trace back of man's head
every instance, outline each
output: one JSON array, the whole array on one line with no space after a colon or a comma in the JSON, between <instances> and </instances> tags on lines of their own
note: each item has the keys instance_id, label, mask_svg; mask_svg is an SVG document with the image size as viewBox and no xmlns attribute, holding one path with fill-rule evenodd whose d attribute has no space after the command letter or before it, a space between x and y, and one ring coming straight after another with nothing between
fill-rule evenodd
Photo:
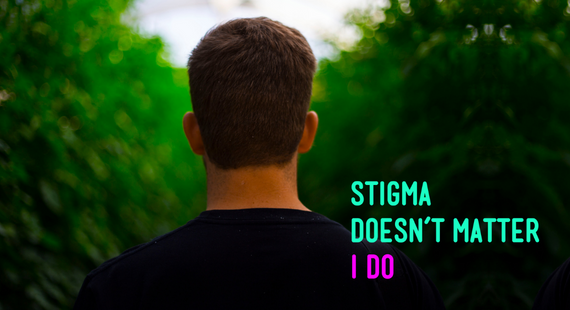
<instances>
[{"instance_id":1,"label":"back of man's head","mask_svg":"<svg viewBox=\"0 0 570 310\"><path fill-rule=\"evenodd\" d=\"M212 29L205 35L193 51L188 63L188 71L192 103L209 161L218 167L224 169L232 169L250 166L282 165L290 161L295 152L302 137L311 96L313 75L316 69L316 60L308 43L299 31L267 18L261 17L231 20Z\"/></svg>"}]
</instances>

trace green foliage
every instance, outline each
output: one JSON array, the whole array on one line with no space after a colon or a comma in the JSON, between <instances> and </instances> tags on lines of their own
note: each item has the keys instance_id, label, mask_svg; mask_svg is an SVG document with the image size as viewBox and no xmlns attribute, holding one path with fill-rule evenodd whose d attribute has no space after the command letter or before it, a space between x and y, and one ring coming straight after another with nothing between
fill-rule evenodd
<instances>
[{"instance_id":1,"label":"green foliage","mask_svg":"<svg viewBox=\"0 0 570 310\"><path fill-rule=\"evenodd\" d=\"M86 274L104 261L135 245L176 228L197 215L205 206L205 180L201 161L191 154L181 128L183 113L190 109L186 70L170 68L162 57L163 43L157 38L143 38L120 23L120 15L127 4L121 1L61 1L4 1L0 2L0 147L0 254L0 309L70 309Z\"/></svg>"},{"instance_id":2,"label":"green foliage","mask_svg":"<svg viewBox=\"0 0 570 310\"><path fill-rule=\"evenodd\" d=\"M570 202L570 126L568 122L570 90L569 64L570 46L564 35L570 31L570 9L566 1L534 1L520 0L498 1L413 0L393 1L386 11L368 10L354 12L350 18L364 34L354 50L341 52L338 59L322 61L316 81L313 108L319 113L321 122L314 149L300 160L300 186L302 201L316 210L342 222L348 228L350 217L446 217L442 243L436 244L431 237L420 244L403 244L397 245L427 271L438 287L449 309L529 309L540 286L549 274L570 255L570 216L567 206ZM495 232L493 244L452 243L452 220L466 218L500 217L534 217L540 221L540 243L518 244L500 242L500 232ZM350 183L355 180L427 181L432 195L432 207L355 207L350 205ZM424 235L433 236L433 229Z\"/></svg>"}]
</instances>

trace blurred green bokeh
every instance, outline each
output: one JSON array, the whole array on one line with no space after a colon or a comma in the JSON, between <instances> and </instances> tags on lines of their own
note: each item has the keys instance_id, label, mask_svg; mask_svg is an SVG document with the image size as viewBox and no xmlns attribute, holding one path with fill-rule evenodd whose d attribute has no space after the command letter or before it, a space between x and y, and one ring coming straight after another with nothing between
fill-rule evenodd
<instances>
[{"instance_id":1,"label":"blurred green bokeh","mask_svg":"<svg viewBox=\"0 0 570 310\"><path fill-rule=\"evenodd\" d=\"M320 125L314 149L299 160L299 193L306 206L348 226L352 217L444 217L442 243L434 243L429 225L422 243L396 244L433 278L449 309L529 309L541 283L570 253L570 217L567 206L570 199L570 114L570 44L564 34L570 31L570 9L565 1L506 0L502 1L394 0L386 11L371 8L353 12L347 18L361 29L362 38L352 51L340 51L335 59L321 60L315 81L312 108L320 114ZM192 154L181 129L182 114L191 108L185 69L173 68L166 62L161 39L143 37L121 23L121 14L130 3L119 0L70 0L26 1L0 0L0 309L71 309L84 276L99 264L129 248L182 225L205 209L205 175L200 158ZM494 243L452 243L450 222L467 217L534 217L540 221L540 243L497 243L501 232L494 232ZM432 202L431 207L352 206L350 184L356 180L428 181Z\"/></svg>"},{"instance_id":2,"label":"blurred green bokeh","mask_svg":"<svg viewBox=\"0 0 570 310\"><path fill-rule=\"evenodd\" d=\"M0 110L0 221L1 282L0 303L2 309L70 309L85 275L104 261L135 245L167 232L191 219L201 212L205 204L205 182L201 160L192 154L181 129L182 115L191 108L185 69L173 69L163 59L163 44L159 38L144 38L120 23L120 14L127 4L121 1L56 1L0 1L0 45L1 62L0 84L2 99Z\"/></svg>"}]
</instances>

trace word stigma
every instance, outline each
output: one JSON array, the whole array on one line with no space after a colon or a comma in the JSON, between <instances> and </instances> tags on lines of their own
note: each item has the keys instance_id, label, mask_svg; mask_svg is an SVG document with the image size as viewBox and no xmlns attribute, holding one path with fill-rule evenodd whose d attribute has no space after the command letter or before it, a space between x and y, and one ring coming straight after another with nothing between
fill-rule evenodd
<instances>
[{"instance_id":1,"label":"word stigma","mask_svg":"<svg viewBox=\"0 0 570 310\"><path fill-rule=\"evenodd\" d=\"M395 181L389 181L385 187L385 181L365 181L364 183L360 181L353 181L351 188L356 197L352 197L351 201L354 206L361 206L365 201L366 196L368 196L368 202L370 206L374 205L376 200L379 205L384 206L386 203L391 206L397 206L401 200L401 205L405 206L409 202L408 197L411 196L413 206L431 205L431 201L427 182L423 182L420 189L416 181L409 185L404 181L400 184ZM368 190L363 189L367 186Z\"/></svg>"}]
</instances>

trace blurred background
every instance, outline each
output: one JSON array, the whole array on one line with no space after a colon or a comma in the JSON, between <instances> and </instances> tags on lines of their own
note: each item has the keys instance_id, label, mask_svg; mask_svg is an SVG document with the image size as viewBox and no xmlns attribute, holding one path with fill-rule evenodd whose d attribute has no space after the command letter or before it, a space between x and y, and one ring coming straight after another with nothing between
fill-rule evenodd
<instances>
[{"instance_id":1,"label":"blurred background","mask_svg":"<svg viewBox=\"0 0 570 310\"><path fill-rule=\"evenodd\" d=\"M337 46L348 48L356 43L360 37L359 29L345 20L346 13L352 10L365 7L381 8L388 5L388 0L292 0L286 1L264 0L247 1L243 0L140 0L135 2L122 14L122 20L133 27L135 31L145 35L159 35L166 44L165 49L169 54L168 59L173 66L180 67L186 67L190 51L195 47L202 36L211 28L217 24L235 18L265 16L296 28L302 32L309 42L317 58L332 57L335 49L326 41L334 41Z\"/></svg>"},{"instance_id":2,"label":"blurred background","mask_svg":"<svg viewBox=\"0 0 570 310\"><path fill-rule=\"evenodd\" d=\"M530 309L536 293L549 274L570 255L570 57L570 43L565 37L570 30L569 2L553 0L444 0L336 1L142 0L138 2L115 0L0 0L0 309L71 309L85 275L109 258L186 223L205 209L205 173L200 158L192 154L181 129L182 115L191 108L185 62L195 44L210 27L229 18L265 15L300 29L307 37L319 60L311 108L320 115L320 126L313 150L299 159L299 191L302 202L313 210L349 227L351 217L445 217L441 243L435 243L430 225L422 243L395 244L427 272L437 286L449 309ZM452 243L452 223L453 218L535 217L540 221L539 243L497 243L501 231L493 231L494 243ZM428 181L432 205L428 207L352 206L350 184L356 180Z\"/></svg>"}]
</instances>

